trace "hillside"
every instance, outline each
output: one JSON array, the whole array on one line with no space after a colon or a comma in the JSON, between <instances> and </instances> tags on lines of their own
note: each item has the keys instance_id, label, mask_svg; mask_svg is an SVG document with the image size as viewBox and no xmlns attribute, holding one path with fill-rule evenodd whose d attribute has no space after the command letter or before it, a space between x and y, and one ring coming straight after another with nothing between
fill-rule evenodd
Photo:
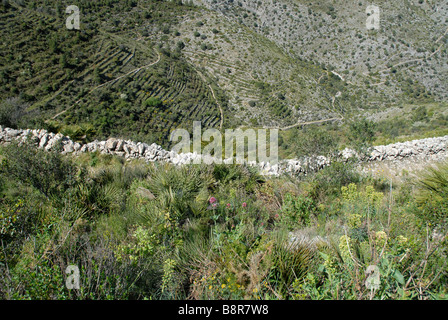
<instances>
[{"instance_id":1,"label":"hillside","mask_svg":"<svg viewBox=\"0 0 448 320\"><path fill-rule=\"evenodd\" d=\"M205 126L219 126L221 115L210 89L193 68L177 55L137 36L134 24L122 23L123 13L128 14L135 10L135 19L143 19L144 11L137 8L135 2L110 1L101 5L86 1L79 3L83 14L83 29L71 32L65 28L64 6L59 1L45 2L27 2L26 7L14 3L3 13L2 22L7 27L3 28L2 67L2 98L19 96L30 105L29 109L38 111L40 120L61 120L63 124L92 125L96 136L119 135L158 140L166 139L170 128L181 123L185 125L194 120L202 120ZM192 9L172 3L155 3L158 12L168 12L157 18L156 22L167 20L176 23L171 16L179 10L186 13ZM217 99L221 98L219 92L215 92Z\"/></svg>"},{"instance_id":2,"label":"hillside","mask_svg":"<svg viewBox=\"0 0 448 320\"><path fill-rule=\"evenodd\" d=\"M448 4L443 1L379 1L375 3L380 9L380 30L367 30L366 25L367 15L366 10L371 3L366 1L320 1L316 3L308 1L273 0L253 1L227 1L195 0L207 7L222 14L230 20L237 21L278 45L290 56L296 59L315 62L333 71L346 83L364 87L369 97L367 106L373 107L377 104L395 103L403 99L416 99L434 95L442 99L447 97L447 62Z\"/></svg>"},{"instance_id":3,"label":"hillside","mask_svg":"<svg viewBox=\"0 0 448 320\"><path fill-rule=\"evenodd\" d=\"M167 145L169 133L178 126L190 130L194 120L201 120L203 127L228 128L243 126L274 128L293 128L297 123L330 120L343 124L366 114L372 115L409 104L420 105L447 101L447 5L442 2L399 1L381 3L381 30L367 30L365 26L367 3L322 1L319 5L304 1L199 1L182 4L178 1L74 1L81 11L81 30L66 30L65 25L67 1L42 1L5 1L1 8L2 33L0 68L1 82L0 93L3 100L19 97L30 115L22 127L43 127L66 134L100 138L117 136Z\"/></svg>"},{"instance_id":4,"label":"hillside","mask_svg":"<svg viewBox=\"0 0 448 320\"><path fill-rule=\"evenodd\" d=\"M379 18L367 10L372 3L361 0L172 0L1 0L0 11L0 300L144 300L145 311L160 311L168 317L183 315L194 300L220 300L207 310L205 301L198 303L199 316L219 315L220 302L233 312L244 304L229 304L228 300L245 300L244 307L262 307L262 317L278 318L286 303L275 309L252 300L444 300L448 295L448 2L431 0L376 1L380 14L379 29L368 29L365 21ZM76 5L80 11L80 30L66 28L67 6ZM235 130L240 142L229 153L226 129L250 129L273 128L279 130L251 131ZM180 134L182 148L172 149L170 134L176 129L188 129ZM196 132L188 139L195 121L200 121L204 132ZM209 144L193 139L196 134L214 141ZM224 155L222 164L207 160ZM157 300L184 300L167 305Z\"/></svg>"}]
</instances>

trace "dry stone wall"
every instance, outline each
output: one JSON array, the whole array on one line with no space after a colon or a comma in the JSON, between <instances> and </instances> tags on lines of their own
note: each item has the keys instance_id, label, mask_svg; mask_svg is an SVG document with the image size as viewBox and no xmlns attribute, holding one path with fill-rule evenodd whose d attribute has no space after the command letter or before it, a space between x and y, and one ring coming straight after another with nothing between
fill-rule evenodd
<instances>
[{"instance_id":1,"label":"dry stone wall","mask_svg":"<svg viewBox=\"0 0 448 320\"><path fill-rule=\"evenodd\" d=\"M104 154L111 154L123 157L127 159L143 159L149 162L168 162L178 165L191 164L195 161L199 162L211 163L215 160L209 156L204 156L194 153L177 153L165 150L160 146L154 143L150 145L144 143L127 140L111 138L105 141L95 141L85 144L72 141L69 137L49 132L43 129L13 129L0 126L0 143L4 144L16 140L23 142L29 138L39 149L52 150L61 144L63 154L77 154L97 151ZM448 158L448 136L443 136L373 147L367 155L360 156L354 150L348 149L343 150L335 157L343 161L347 161L351 158L361 162L398 161L415 157L422 158L431 157L439 160ZM283 173L290 173L296 175L305 174L310 171L315 171L330 165L332 159L324 156L316 156L314 157L304 157L300 159L290 159L282 160L277 164L249 162L248 165L258 166L263 175L279 175ZM224 159L222 163L237 163L237 159Z\"/></svg>"}]
</instances>

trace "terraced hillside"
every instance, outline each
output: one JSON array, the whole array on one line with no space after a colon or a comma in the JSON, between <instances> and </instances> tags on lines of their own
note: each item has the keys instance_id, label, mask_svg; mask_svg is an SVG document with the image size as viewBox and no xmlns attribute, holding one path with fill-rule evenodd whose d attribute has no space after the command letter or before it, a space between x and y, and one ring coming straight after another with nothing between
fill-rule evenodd
<instances>
[{"instance_id":1,"label":"terraced hillside","mask_svg":"<svg viewBox=\"0 0 448 320\"><path fill-rule=\"evenodd\" d=\"M247 0L236 1L230 0L195 0L195 2L220 13L229 19L239 22L275 43L292 57L323 64L337 73L347 82L360 86L364 83L370 96L369 103L374 105L386 97L392 102L408 99L424 98L430 95L436 95L440 98L447 98L448 52L448 3L444 1L408 0L371 2L344 0L340 1L272 0L251 1ZM367 9L371 5L376 5L379 9L380 30L368 30L366 26L367 17L372 13Z\"/></svg>"},{"instance_id":2,"label":"terraced hillside","mask_svg":"<svg viewBox=\"0 0 448 320\"><path fill-rule=\"evenodd\" d=\"M9 7L2 10L2 48L1 71L2 79L1 98L19 96L31 105L30 109L39 110L43 120L56 127L59 120L64 124L79 125L86 123L93 125L97 136L119 135L126 137L136 137L160 142L165 140L172 129L180 125L191 127L193 120L201 120L204 127L219 127L222 120L218 98L224 101L221 89L215 88L212 93L207 79L200 76L196 70L182 59L178 53L161 48L134 32L134 24L123 22L123 12L131 15L130 19L139 19L135 1L108 1L103 4L93 4L89 1L80 1L83 17L81 31L67 30L65 26L64 4L53 5L56 1L32 1L23 6L11 1ZM172 3L156 3L154 9L162 15L155 19L165 20L175 13L193 11L193 8Z\"/></svg>"},{"instance_id":3,"label":"terraced hillside","mask_svg":"<svg viewBox=\"0 0 448 320\"><path fill-rule=\"evenodd\" d=\"M204 127L228 127L244 125L272 127L293 125L299 121L316 120L339 117L354 106L335 99L335 95L349 87L336 76L313 62L294 59L275 43L242 24L225 20L220 13L200 7L194 7L176 2L152 1L133 1L77 2L82 14L80 31L66 30L64 8L70 2L42 1L30 1L25 4L18 1L9 1L9 6L2 9L3 36L2 83L2 97L20 96L31 103L33 109L41 111L44 120L53 119L68 125L93 124L98 136L121 135L141 140L150 139L162 143L172 128L181 125L188 129L192 120L201 120ZM351 96L360 95L354 91Z\"/></svg>"},{"instance_id":4,"label":"terraced hillside","mask_svg":"<svg viewBox=\"0 0 448 320\"><path fill-rule=\"evenodd\" d=\"M342 81L328 70L313 62L294 58L274 42L244 25L212 10L201 9L195 15L186 17L175 31L167 34L148 25L139 26L154 42L163 43L164 47L175 47L181 44L182 54L190 63L202 69L216 85L226 92L230 112L235 116L237 125L242 124L252 126L277 127L292 125L298 122L340 117L344 113L354 109L355 105L348 103L348 100L334 100L339 91L344 91L344 98L350 94L355 102L355 97L363 98L356 88Z\"/></svg>"},{"instance_id":5,"label":"terraced hillside","mask_svg":"<svg viewBox=\"0 0 448 320\"><path fill-rule=\"evenodd\" d=\"M42 127L87 139L113 136L166 145L169 132L179 127L191 130L193 120L201 120L203 127L223 128L246 126L290 129L305 124L322 124L335 121L348 121L367 114L374 119L377 112L384 113L404 105L423 105L445 102L447 97L448 71L447 46L448 38L447 3L443 1L381 1L376 3L381 9L381 30L366 30L367 1L337 1L267 0L253 1L207 0L181 1L134 0L72 1L38 0L27 1L9 0L1 3L0 93L2 100L18 97L34 113L31 117L37 127ZM67 30L65 26L65 8L73 3L81 9L81 30Z\"/></svg>"}]
</instances>

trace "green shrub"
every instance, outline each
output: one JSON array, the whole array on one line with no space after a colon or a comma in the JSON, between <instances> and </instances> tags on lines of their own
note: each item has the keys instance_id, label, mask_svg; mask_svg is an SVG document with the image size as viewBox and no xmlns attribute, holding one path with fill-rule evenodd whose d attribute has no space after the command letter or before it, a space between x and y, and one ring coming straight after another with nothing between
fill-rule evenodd
<instances>
[{"instance_id":1,"label":"green shrub","mask_svg":"<svg viewBox=\"0 0 448 320\"><path fill-rule=\"evenodd\" d=\"M19 98L9 98L1 101L0 106L0 125L13 128L17 128L21 126L25 126L27 125L25 117L30 113L27 109L29 105L26 102Z\"/></svg>"},{"instance_id":2,"label":"green shrub","mask_svg":"<svg viewBox=\"0 0 448 320\"><path fill-rule=\"evenodd\" d=\"M320 201L324 201L325 198L340 195L341 187L353 183L357 183L361 180L361 176L355 169L353 163L347 162L337 162L332 162L330 166L324 168L313 175L308 179L311 186L311 189L308 194L314 199L318 199Z\"/></svg>"},{"instance_id":3,"label":"green shrub","mask_svg":"<svg viewBox=\"0 0 448 320\"><path fill-rule=\"evenodd\" d=\"M327 130L326 129L314 126L310 126L305 128L301 130L296 129L293 133L293 135L287 140L291 141L291 150L295 157L326 155L329 155L336 151L338 144L338 137L334 135Z\"/></svg>"},{"instance_id":4,"label":"green shrub","mask_svg":"<svg viewBox=\"0 0 448 320\"><path fill-rule=\"evenodd\" d=\"M427 116L428 116L426 107L424 106L419 106L414 112L412 119L414 122L427 120Z\"/></svg>"},{"instance_id":5,"label":"green shrub","mask_svg":"<svg viewBox=\"0 0 448 320\"><path fill-rule=\"evenodd\" d=\"M12 270L11 280L17 287L9 298L16 300L66 300L69 296L68 291L65 287L65 283L62 270L57 266L47 260L41 261L41 263L34 267L29 268L24 266L18 266Z\"/></svg>"},{"instance_id":6,"label":"green shrub","mask_svg":"<svg viewBox=\"0 0 448 320\"><path fill-rule=\"evenodd\" d=\"M437 168L429 168L426 172L422 173L420 178L416 183L419 191L416 198L419 209L416 213L421 219L434 225L445 226L448 222L448 164L439 165Z\"/></svg>"},{"instance_id":7,"label":"green shrub","mask_svg":"<svg viewBox=\"0 0 448 320\"><path fill-rule=\"evenodd\" d=\"M289 295L292 288L293 283L297 281L301 282L311 267L315 252L306 242L291 242L287 239L277 239L276 243L271 254L272 256L272 268L269 276L273 282L277 284L278 290L285 295Z\"/></svg>"},{"instance_id":8,"label":"green shrub","mask_svg":"<svg viewBox=\"0 0 448 320\"><path fill-rule=\"evenodd\" d=\"M286 194L280 213L280 220L287 228L292 230L296 228L301 226L305 226L309 225L313 216L317 213L317 209L316 205L312 199L308 197L302 196L294 197L290 194Z\"/></svg>"},{"instance_id":9,"label":"green shrub","mask_svg":"<svg viewBox=\"0 0 448 320\"><path fill-rule=\"evenodd\" d=\"M147 180L143 184L156 198L151 204L162 215L168 214L174 221L178 222L189 217L196 217L200 216L205 212L207 197L206 189L208 185L207 178L203 175L198 167L192 166L184 167L174 170L168 165L160 167L152 172Z\"/></svg>"},{"instance_id":10,"label":"green shrub","mask_svg":"<svg viewBox=\"0 0 448 320\"><path fill-rule=\"evenodd\" d=\"M13 177L24 183L30 184L48 197L52 195L59 195L70 187L75 185L77 180L77 169L70 161L59 154L57 148L50 152L43 150L37 148L29 142L21 145L17 142L13 142L2 150L5 157L1 163L0 173Z\"/></svg>"},{"instance_id":11,"label":"green shrub","mask_svg":"<svg viewBox=\"0 0 448 320\"><path fill-rule=\"evenodd\" d=\"M151 97L144 101L144 106L149 107L154 107L158 108L162 106L163 104L163 103L159 98L155 97Z\"/></svg>"},{"instance_id":12,"label":"green shrub","mask_svg":"<svg viewBox=\"0 0 448 320\"><path fill-rule=\"evenodd\" d=\"M359 151L363 151L373 142L375 135L377 125L372 121L366 119L362 119L362 120L351 123L349 127L349 140L351 144L355 149Z\"/></svg>"}]
</instances>

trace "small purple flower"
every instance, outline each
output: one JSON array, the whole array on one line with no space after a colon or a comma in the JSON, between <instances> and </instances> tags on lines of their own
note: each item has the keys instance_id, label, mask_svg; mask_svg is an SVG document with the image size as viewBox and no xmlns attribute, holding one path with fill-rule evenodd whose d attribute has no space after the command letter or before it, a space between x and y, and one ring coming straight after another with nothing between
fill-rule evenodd
<instances>
[{"instance_id":1,"label":"small purple flower","mask_svg":"<svg viewBox=\"0 0 448 320\"><path fill-rule=\"evenodd\" d=\"M245 201L242 205L242 207L245 207L243 208L247 207L247 203Z\"/></svg>"},{"instance_id":2,"label":"small purple flower","mask_svg":"<svg viewBox=\"0 0 448 320\"><path fill-rule=\"evenodd\" d=\"M218 204L217 203L213 203L212 206L214 208L216 208Z\"/></svg>"},{"instance_id":3,"label":"small purple flower","mask_svg":"<svg viewBox=\"0 0 448 320\"><path fill-rule=\"evenodd\" d=\"M229 209L231 205L229 204L231 203L227 203L226 206L228 209Z\"/></svg>"},{"instance_id":4,"label":"small purple flower","mask_svg":"<svg viewBox=\"0 0 448 320\"><path fill-rule=\"evenodd\" d=\"M211 205L212 204L215 203L217 201L215 197L211 197L209 201Z\"/></svg>"}]
</instances>

